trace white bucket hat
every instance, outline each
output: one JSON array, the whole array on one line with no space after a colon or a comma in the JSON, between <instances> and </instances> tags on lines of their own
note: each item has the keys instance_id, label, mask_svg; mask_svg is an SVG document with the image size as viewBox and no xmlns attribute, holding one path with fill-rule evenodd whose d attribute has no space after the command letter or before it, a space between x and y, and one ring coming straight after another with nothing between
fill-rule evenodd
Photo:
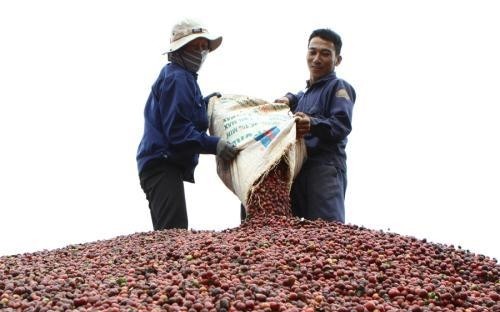
<instances>
[{"instance_id":1,"label":"white bucket hat","mask_svg":"<svg viewBox=\"0 0 500 312\"><path fill-rule=\"evenodd\" d=\"M173 26L170 42L169 50L163 54L166 54L178 50L191 41L201 37L207 39L209 42L209 48L210 52L211 52L219 47L222 41L222 36L218 36L210 34L207 29L203 27L200 23L192 20L183 20Z\"/></svg>"}]
</instances>

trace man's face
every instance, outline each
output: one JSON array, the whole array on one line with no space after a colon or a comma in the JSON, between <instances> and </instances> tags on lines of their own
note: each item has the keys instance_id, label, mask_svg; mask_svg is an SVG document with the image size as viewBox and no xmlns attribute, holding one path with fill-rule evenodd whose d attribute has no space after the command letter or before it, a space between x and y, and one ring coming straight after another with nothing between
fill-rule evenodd
<instances>
[{"instance_id":1,"label":"man's face","mask_svg":"<svg viewBox=\"0 0 500 312\"><path fill-rule=\"evenodd\" d=\"M208 52L209 47L209 43L207 39L203 38L196 38L196 39L192 41L185 45L184 49L189 52L198 52L207 50Z\"/></svg>"},{"instance_id":2,"label":"man's face","mask_svg":"<svg viewBox=\"0 0 500 312\"><path fill-rule=\"evenodd\" d=\"M324 76L330 74L334 69L341 61L341 57L335 55L335 47L333 43L329 41L323 39L319 37L314 37L310 40L309 44L307 56L307 62L309 69L310 73L310 77L311 83L313 83Z\"/></svg>"}]
</instances>

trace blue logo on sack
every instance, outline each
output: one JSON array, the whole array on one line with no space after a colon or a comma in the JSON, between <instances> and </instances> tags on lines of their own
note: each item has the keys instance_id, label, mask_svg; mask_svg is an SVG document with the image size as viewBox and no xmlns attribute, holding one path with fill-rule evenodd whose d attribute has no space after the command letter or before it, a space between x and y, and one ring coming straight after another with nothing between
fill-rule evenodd
<instances>
[{"instance_id":1,"label":"blue logo on sack","mask_svg":"<svg viewBox=\"0 0 500 312\"><path fill-rule=\"evenodd\" d=\"M260 141L260 142L266 149L268 146L275 137L279 134L280 130L278 127L274 127L257 136L255 138L256 141Z\"/></svg>"}]
</instances>

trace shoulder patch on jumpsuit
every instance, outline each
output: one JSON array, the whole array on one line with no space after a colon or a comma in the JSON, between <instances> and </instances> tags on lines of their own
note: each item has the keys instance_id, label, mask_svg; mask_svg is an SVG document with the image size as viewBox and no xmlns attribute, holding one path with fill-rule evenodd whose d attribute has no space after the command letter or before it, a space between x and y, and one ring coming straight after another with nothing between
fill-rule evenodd
<instances>
[{"instance_id":1,"label":"shoulder patch on jumpsuit","mask_svg":"<svg viewBox=\"0 0 500 312\"><path fill-rule=\"evenodd\" d=\"M337 90L335 94L336 97L342 97L348 100L350 100L350 98L346 90L347 89L342 88L342 89Z\"/></svg>"}]
</instances>

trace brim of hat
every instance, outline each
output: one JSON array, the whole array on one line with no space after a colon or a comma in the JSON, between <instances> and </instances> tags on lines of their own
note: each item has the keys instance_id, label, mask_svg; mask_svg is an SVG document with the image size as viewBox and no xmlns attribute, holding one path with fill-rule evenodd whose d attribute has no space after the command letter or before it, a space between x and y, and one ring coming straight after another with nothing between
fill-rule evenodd
<instances>
[{"instance_id":1,"label":"brim of hat","mask_svg":"<svg viewBox=\"0 0 500 312\"><path fill-rule=\"evenodd\" d=\"M162 54L166 54L172 52L173 52L181 48L190 42L198 38L204 38L208 40L209 42L209 51L211 52L218 48L220 45L222 41L222 36L215 36L208 33L201 33L199 34L191 34L171 43L167 52L166 52Z\"/></svg>"}]
</instances>

